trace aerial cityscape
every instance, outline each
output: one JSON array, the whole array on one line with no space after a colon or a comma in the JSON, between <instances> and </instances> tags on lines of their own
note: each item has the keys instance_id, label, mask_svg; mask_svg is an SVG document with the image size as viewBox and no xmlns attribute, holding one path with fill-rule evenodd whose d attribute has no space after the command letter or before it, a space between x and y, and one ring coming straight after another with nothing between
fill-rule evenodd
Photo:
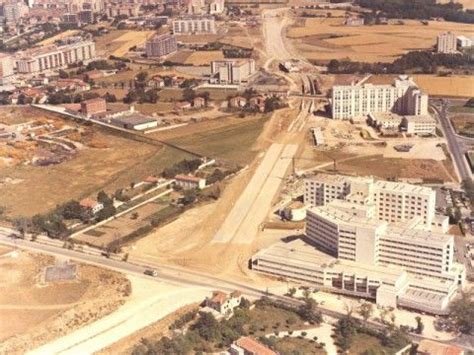
<instances>
[{"instance_id":1,"label":"aerial cityscape","mask_svg":"<svg viewBox=\"0 0 474 355\"><path fill-rule=\"evenodd\" d=\"M474 355L474 1L461 0L0 0L0 354L261 355L351 354L370 355Z\"/></svg>"}]
</instances>

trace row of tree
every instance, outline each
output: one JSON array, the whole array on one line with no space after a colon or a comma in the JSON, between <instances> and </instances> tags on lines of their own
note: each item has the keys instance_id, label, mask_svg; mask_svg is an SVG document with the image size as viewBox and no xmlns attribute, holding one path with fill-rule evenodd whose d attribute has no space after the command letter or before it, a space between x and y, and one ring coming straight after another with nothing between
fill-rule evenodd
<instances>
[{"instance_id":1,"label":"row of tree","mask_svg":"<svg viewBox=\"0 0 474 355\"><path fill-rule=\"evenodd\" d=\"M460 3L452 2L441 4L434 0L357 0L355 3L363 7L382 12L387 18L399 18L418 19L443 18L448 21L468 23L474 23L474 12L470 10L463 11L463 7Z\"/></svg>"},{"instance_id":2,"label":"row of tree","mask_svg":"<svg viewBox=\"0 0 474 355\"><path fill-rule=\"evenodd\" d=\"M428 51L413 51L405 54L391 63L383 63L379 62L375 63L356 62L348 59L340 60L333 59L328 64L328 72L332 74L353 74L357 73L362 74L401 74L410 71L417 70L426 74L436 74L439 67L454 69L467 68L472 66L473 59L468 56L460 54L455 54L435 53Z\"/></svg>"}]
</instances>

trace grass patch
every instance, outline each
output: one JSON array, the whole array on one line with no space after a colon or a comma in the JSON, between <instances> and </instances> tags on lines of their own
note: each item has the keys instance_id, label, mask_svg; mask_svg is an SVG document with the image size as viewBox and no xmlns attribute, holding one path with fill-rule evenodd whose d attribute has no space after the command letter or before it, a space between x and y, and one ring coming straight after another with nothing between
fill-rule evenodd
<instances>
[{"instance_id":1,"label":"grass patch","mask_svg":"<svg viewBox=\"0 0 474 355\"><path fill-rule=\"evenodd\" d=\"M352 344L348 352L348 353L353 354L362 354L368 350L372 350L371 354L391 354L396 352L401 349L394 349L383 346L378 338L367 334L360 333L355 336Z\"/></svg>"},{"instance_id":2,"label":"grass patch","mask_svg":"<svg viewBox=\"0 0 474 355\"><path fill-rule=\"evenodd\" d=\"M170 142L179 146L204 155L216 158L234 161L241 164L247 164L255 157L256 151L253 146L262 129L267 119L265 116L257 119L242 119L242 123L203 132L192 134L177 138L171 139Z\"/></svg>"},{"instance_id":3,"label":"grass patch","mask_svg":"<svg viewBox=\"0 0 474 355\"><path fill-rule=\"evenodd\" d=\"M474 114L474 107L460 106L460 105L458 106L453 106L449 108L449 111L455 113L469 113Z\"/></svg>"},{"instance_id":4,"label":"grass patch","mask_svg":"<svg viewBox=\"0 0 474 355\"><path fill-rule=\"evenodd\" d=\"M321 355L326 354L326 351L320 346L318 342L303 338L290 337L278 338L275 337L271 339L274 341L274 348L279 354L284 355L302 354L315 355Z\"/></svg>"}]
</instances>

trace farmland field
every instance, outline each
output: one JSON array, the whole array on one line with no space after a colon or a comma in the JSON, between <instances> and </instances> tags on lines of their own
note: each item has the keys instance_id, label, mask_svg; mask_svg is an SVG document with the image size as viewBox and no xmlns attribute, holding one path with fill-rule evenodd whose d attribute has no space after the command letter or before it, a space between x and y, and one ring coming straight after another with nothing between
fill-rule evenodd
<instances>
[{"instance_id":1,"label":"farmland field","mask_svg":"<svg viewBox=\"0 0 474 355\"><path fill-rule=\"evenodd\" d=\"M473 80L471 76L465 76L457 75L443 77L434 75L410 75L419 87L431 96L456 97L465 97L469 98L474 96L474 85L472 84ZM394 79L396 78L396 75L374 75L369 78L368 83L377 84L392 84Z\"/></svg>"},{"instance_id":2,"label":"farmland field","mask_svg":"<svg viewBox=\"0 0 474 355\"><path fill-rule=\"evenodd\" d=\"M194 132L188 135L173 138L168 141L201 154L212 157L234 161L241 164L249 164L257 152L254 148L255 141L261 132L266 121L266 116L256 116L259 118L244 118L239 122L233 124L220 127L199 132Z\"/></svg>"},{"instance_id":3,"label":"farmland field","mask_svg":"<svg viewBox=\"0 0 474 355\"><path fill-rule=\"evenodd\" d=\"M112 55L120 57L125 55L129 50L130 47L143 45L147 39L154 35L154 31L121 30L120 30L114 30L107 34L96 38L96 43L97 53L100 55L107 56Z\"/></svg>"},{"instance_id":4,"label":"farmland field","mask_svg":"<svg viewBox=\"0 0 474 355\"><path fill-rule=\"evenodd\" d=\"M426 26L415 20L404 20L404 25L399 25L347 26L343 25L344 18L313 18L299 19L294 26L288 29L287 36L292 39L295 46L308 59L328 61L332 59L339 59L348 58L355 61L374 62L391 62L399 56L409 51L429 49L435 45L436 37L440 32L452 31L460 35L472 36L473 32L471 25L458 23L430 21Z\"/></svg>"},{"instance_id":5,"label":"farmland field","mask_svg":"<svg viewBox=\"0 0 474 355\"><path fill-rule=\"evenodd\" d=\"M224 59L224 55L223 55L222 51L218 50L219 51L196 51L191 54L185 61L186 64L199 65L209 65L210 62L214 60L219 60Z\"/></svg>"}]
</instances>

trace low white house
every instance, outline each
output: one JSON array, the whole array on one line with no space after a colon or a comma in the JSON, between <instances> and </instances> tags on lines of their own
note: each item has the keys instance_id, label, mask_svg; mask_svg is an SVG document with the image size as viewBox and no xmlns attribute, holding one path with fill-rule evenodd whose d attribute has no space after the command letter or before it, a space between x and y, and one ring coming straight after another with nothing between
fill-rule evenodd
<instances>
[{"instance_id":1,"label":"low white house","mask_svg":"<svg viewBox=\"0 0 474 355\"><path fill-rule=\"evenodd\" d=\"M229 295L223 292L219 291L213 291L212 297L206 298L205 305L209 308L215 311L224 316L232 314L234 309L239 306L242 300L242 294L237 291L230 293Z\"/></svg>"},{"instance_id":2,"label":"low white house","mask_svg":"<svg viewBox=\"0 0 474 355\"><path fill-rule=\"evenodd\" d=\"M206 185L206 179L197 177L190 175L176 175L175 178L176 184L186 190L187 189L203 189Z\"/></svg>"}]
</instances>

